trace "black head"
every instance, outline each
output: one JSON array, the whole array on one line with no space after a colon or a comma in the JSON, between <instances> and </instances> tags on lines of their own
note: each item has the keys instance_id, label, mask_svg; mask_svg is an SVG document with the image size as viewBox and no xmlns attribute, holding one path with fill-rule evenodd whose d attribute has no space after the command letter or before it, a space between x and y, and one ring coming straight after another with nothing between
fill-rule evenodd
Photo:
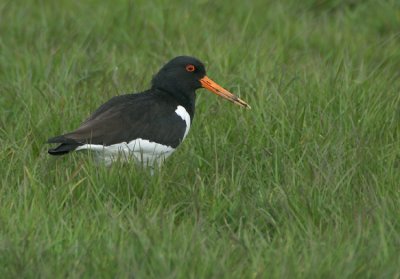
<instances>
[{"instance_id":1,"label":"black head","mask_svg":"<svg viewBox=\"0 0 400 279\"><path fill-rule=\"evenodd\" d=\"M157 74L153 77L152 84L152 88L167 92L172 95L183 104L185 103L194 105L195 95L195 89L204 88L243 107L251 108L249 105L240 99L217 84L206 76L206 71L203 63L199 60L193 57L187 56L179 56L174 58L164 65Z\"/></svg>"},{"instance_id":2,"label":"black head","mask_svg":"<svg viewBox=\"0 0 400 279\"><path fill-rule=\"evenodd\" d=\"M196 58L188 56L179 56L174 58L164 65L160 70L153 78L151 87L167 91L171 93L188 94L194 93L195 90L202 87L200 80L202 78L206 75L204 64Z\"/></svg>"}]
</instances>

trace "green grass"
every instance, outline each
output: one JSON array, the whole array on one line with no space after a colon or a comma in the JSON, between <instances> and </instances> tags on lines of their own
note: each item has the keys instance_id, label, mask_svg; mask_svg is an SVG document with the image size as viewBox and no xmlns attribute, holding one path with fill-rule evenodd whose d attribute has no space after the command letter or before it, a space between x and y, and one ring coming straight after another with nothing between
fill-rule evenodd
<instances>
[{"instance_id":1,"label":"green grass","mask_svg":"<svg viewBox=\"0 0 400 279\"><path fill-rule=\"evenodd\" d=\"M15 1L3 0L0 5L0 275L4 278L400 278L400 4L396 1L353 0L215 1L32 1ZM57 158L47 155L46 138L75 129L94 109L114 95L147 89L153 73L170 58L181 54L193 55L206 62L210 77L248 102L253 110L244 110L203 90L198 93L196 117L188 137L179 149L154 176L133 165L116 165L110 169L96 166L92 159L80 154Z\"/></svg>"}]
</instances>

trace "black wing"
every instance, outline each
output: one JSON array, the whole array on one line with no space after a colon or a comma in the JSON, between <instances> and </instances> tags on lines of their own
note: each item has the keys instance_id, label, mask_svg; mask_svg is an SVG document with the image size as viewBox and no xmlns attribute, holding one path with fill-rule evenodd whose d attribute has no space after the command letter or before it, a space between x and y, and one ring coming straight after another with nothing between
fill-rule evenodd
<instances>
[{"instance_id":1,"label":"black wing","mask_svg":"<svg viewBox=\"0 0 400 279\"><path fill-rule=\"evenodd\" d=\"M167 96L154 94L153 92L143 92L145 93L123 95L115 97L110 100L97 109L78 129L73 132L69 133L49 139L47 143L62 143L57 148L51 149L48 152L53 155L61 155L73 150L79 146L88 143L95 144L110 145L123 142L128 142L140 138L166 145L176 148L182 142L186 127L186 123L175 111L178 105L173 99Z\"/></svg>"}]
</instances>

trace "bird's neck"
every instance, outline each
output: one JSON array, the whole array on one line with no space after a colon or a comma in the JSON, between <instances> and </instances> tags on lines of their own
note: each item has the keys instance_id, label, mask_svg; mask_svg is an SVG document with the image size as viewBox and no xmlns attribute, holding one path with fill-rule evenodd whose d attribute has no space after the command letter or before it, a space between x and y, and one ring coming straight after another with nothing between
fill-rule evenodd
<instances>
[{"instance_id":1,"label":"bird's neck","mask_svg":"<svg viewBox=\"0 0 400 279\"><path fill-rule=\"evenodd\" d=\"M192 120L193 120L194 115L195 111L195 100L196 94L195 96L195 91L191 92L186 91L182 91L182 92L178 89L170 90L158 88L156 88L156 90L157 94L166 96L175 100L177 104L183 106L189 114Z\"/></svg>"}]
</instances>

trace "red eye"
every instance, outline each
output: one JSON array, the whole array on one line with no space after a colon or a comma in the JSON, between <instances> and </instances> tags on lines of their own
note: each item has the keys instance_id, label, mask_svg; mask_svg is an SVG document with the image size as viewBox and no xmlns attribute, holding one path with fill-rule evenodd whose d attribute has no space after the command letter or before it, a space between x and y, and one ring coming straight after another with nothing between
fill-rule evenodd
<instances>
[{"instance_id":1,"label":"red eye","mask_svg":"<svg viewBox=\"0 0 400 279\"><path fill-rule=\"evenodd\" d=\"M186 71L190 72L194 72L196 68L195 67L195 66L191 64L187 64L189 65L186 65Z\"/></svg>"}]
</instances>

